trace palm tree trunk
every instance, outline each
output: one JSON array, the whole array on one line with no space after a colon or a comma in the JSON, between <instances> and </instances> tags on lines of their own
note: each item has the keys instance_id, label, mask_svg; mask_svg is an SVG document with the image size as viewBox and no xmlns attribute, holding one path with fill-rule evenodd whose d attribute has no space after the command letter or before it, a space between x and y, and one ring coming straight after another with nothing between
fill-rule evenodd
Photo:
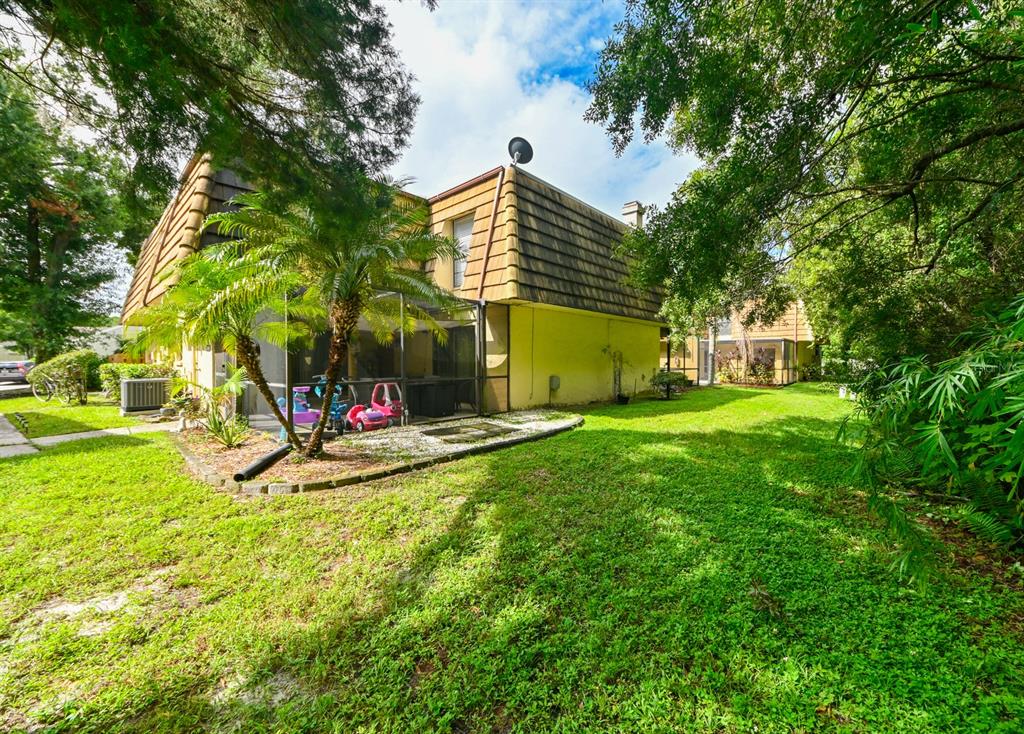
<instances>
[{"instance_id":1,"label":"palm tree trunk","mask_svg":"<svg viewBox=\"0 0 1024 734\"><path fill-rule=\"evenodd\" d=\"M296 450L302 450L302 443L294 429L288 422L286 416L282 413L270 388L262 369L255 343L246 336L236 335L236 346L237 358L246 371L249 378L255 385L260 394L268 404L273 415L284 429L290 442Z\"/></svg>"},{"instance_id":2,"label":"palm tree trunk","mask_svg":"<svg viewBox=\"0 0 1024 734\"><path fill-rule=\"evenodd\" d=\"M341 367L347 359L350 336L358 324L361 305L357 298L331 305L330 317L332 332L328 352L328 361L325 373L326 384L320 418L314 428L303 454L309 458L314 458L321 452L323 435L330 412L330 408Z\"/></svg>"}]
</instances>

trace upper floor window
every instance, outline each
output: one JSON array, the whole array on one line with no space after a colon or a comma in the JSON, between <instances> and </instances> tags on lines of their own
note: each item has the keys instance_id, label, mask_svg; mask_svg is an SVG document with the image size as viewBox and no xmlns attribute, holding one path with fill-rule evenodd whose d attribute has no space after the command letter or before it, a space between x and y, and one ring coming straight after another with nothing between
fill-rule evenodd
<instances>
[{"instance_id":1,"label":"upper floor window","mask_svg":"<svg viewBox=\"0 0 1024 734\"><path fill-rule=\"evenodd\" d=\"M727 338L731 337L732 331L732 322L731 317L725 317L717 320L716 327L718 336Z\"/></svg>"},{"instance_id":2,"label":"upper floor window","mask_svg":"<svg viewBox=\"0 0 1024 734\"><path fill-rule=\"evenodd\" d=\"M464 280L471 242L474 217L468 216L453 222L453 236L457 243L460 252L462 256L455 260L453 270L453 287L457 289L462 287Z\"/></svg>"}]
</instances>

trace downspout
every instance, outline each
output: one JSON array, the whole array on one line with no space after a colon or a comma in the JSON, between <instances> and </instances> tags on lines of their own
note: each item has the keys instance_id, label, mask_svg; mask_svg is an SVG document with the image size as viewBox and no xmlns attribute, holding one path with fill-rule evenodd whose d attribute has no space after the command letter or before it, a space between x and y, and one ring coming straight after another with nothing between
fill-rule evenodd
<instances>
[{"instance_id":1,"label":"downspout","mask_svg":"<svg viewBox=\"0 0 1024 734\"><path fill-rule=\"evenodd\" d=\"M713 324L709 326L708 333L709 349L708 354L709 366L708 364L709 376L709 386L715 385L715 377L717 338L717 326Z\"/></svg>"},{"instance_id":2,"label":"downspout","mask_svg":"<svg viewBox=\"0 0 1024 734\"><path fill-rule=\"evenodd\" d=\"M400 300L400 323L404 326L399 331L400 380L400 385L402 404L402 412L400 420L402 426L408 425L409 405L406 372L405 335L404 327L405 321L405 298L404 294L399 294Z\"/></svg>"},{"instance_id":3,"label":"downspout","mask_svg":"<svg viewBox=\"0 0 1024 734\"><path fill-rule=\"evenodd\" d=\"M793 381L799 381L799 352L798 348L799 326L798 322L799 316L799 307L794 305L794 353L793 357L794 367L797 372L797 379Z\"/></svg>"},{"instance_id":4,"label":"downspout","mask_svg":"<svg viewBox=\"0 0 1024 734\"><path fill-rule=\"evenodd\" d=\"M486 369L483 363L485 348L484 344L485 334L485 325L484 321L486 317L484 303L481 301L476 304L475 313L475 380L476 415L481 415L483 411L483 381Z\"/></svg>"},{"instance_id":5,"label":"downspout","mask_svg":"<svg viewBox=\"0 0 1024 734\"><path fill-rule=\"evenodd\" d=\"M671 364L672 340L671 329L666 339L666 356L665 369L667 374L670 374L672 370ZM665 398L668 399L671 397L671 386L667 381L666 386L666 391Z\"/></svg>"},{"instance_id":6,"label":"downspout","mask_svg":"<svg viewBox=\"0 0 1024 734\"><path fill-rule=\"evenodd\" d=\"M478 301L482 301L483 296L484 284L492 245L498 210L498 206L504 182L505 174L505 167L501 166L499 173L492 208L481 271L479 284L476 297Z\"/></svg>"},{"instance_id":7,"label":"downspout","mask_svg":"<svg viewBox=\"0 0 1024 734\"><path fill-rule=\"evenodd\" d=\"M290 369L290 345L286 343L284 353L284 373L285 393L284 397L286 402L286 420L290 430L294 432L294 413L293 384L292 375ZM285 297L285 316L286 334L288 326L288 298L286 292ZM321 405L321 410L330 410L330 402L325 406ZM333 400L332 396L329 400Z\"/></svg>"}]
</instances>

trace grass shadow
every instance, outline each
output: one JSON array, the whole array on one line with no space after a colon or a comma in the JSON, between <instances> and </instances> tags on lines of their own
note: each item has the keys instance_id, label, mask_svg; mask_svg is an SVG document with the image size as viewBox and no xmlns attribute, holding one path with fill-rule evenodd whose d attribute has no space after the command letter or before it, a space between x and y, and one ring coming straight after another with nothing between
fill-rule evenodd
<instances>
[{"instance_id":1,"label":"grass shadow","mask_svg":"<svg viewBox=\"0 0 1024 734\"><path fill-rule=\"evenodd\" d=\"M589 411L585 429L365 487L352 503L362 503L365 524L353 530L346 515L342 545L350 553L396 551L332 571L313 593L283 594L263 610L290 609L296 623L277 628L246 660L252 694L221 700L210 698L211 679L185 674L164 680L124 713L100 703L77 710L78 721L91 730L175 730L193 725L221 731L528 731L915 730L976 729L988 722L1020 723L1020 640L1007 639L998 612L1024 608L1020 598L988 594L984 580L949 577L926 598L901 587L886 567L889 549L884 534L848 502L847 451L834 443L835 417L778 414L779 396L745 404L763 393L733 389L707 391L701 411L689 403L652 401ZM258 507L264 531L246 541L272 544L286 513L338 507L344 495L287 498ZM261 574L273 576L292 568L286 558L257 554ZM415 537L416 510L443 518L436 531ZM214 527L207 529L211 553L229 553ZM340 533L338 522L321 532Z\"/></svg>"}]
</instances>

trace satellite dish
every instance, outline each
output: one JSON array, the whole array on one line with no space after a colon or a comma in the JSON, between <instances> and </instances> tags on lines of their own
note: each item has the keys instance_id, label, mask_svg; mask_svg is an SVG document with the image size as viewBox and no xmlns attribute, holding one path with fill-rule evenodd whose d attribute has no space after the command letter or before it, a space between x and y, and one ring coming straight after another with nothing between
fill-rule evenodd
<instances>
[{"instance_id":1,"label":"satellite dish","mask_svg":"<svg viewBox=\"0 0 1024 734\"><path fill-rule=\"evenodd\" d=\"M512 165L523 164L529 163L532 159L533 155L533 151L532 147L528 141L521 137L513 137L508 144L508 150L509 154L512 158Z\"/></svg>"}]
</instances>

